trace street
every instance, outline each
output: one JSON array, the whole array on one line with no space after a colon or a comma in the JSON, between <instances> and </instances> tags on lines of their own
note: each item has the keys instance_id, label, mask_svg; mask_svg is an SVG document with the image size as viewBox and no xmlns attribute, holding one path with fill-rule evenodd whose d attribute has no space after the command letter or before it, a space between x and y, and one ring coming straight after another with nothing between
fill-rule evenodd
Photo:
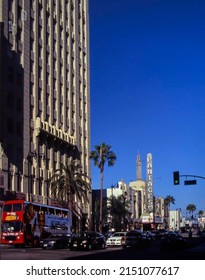
<instances>
[{"instance_id":1,"label":"street","mask_svg":"<svg viewBox=\"0 0 205 280\"><path fill-rule=\"evenodd\" d=\"M150 247L146 248L130 248L124 249L121 247L111 247L104 249L100 250L84 251L72 251L68 249L44 250L40 248L33 248L29 247L21 248L16 248L12 246L8 246L0 245L0 259L3 260L70 260L112 260L160 260L205 260L205 241L198 240L194 238L191 245L184 249L161 249L158 241L154 241Z\"/></svg>"}]
</instances>

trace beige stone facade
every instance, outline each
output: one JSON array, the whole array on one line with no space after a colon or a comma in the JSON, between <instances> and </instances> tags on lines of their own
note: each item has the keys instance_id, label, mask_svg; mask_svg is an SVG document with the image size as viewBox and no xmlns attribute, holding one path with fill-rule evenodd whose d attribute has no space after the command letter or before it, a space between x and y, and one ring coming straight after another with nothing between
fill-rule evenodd
<instances>
[{"instance_id":1,"label":"beige stone facade","mask_svg":"<svg viewBox=\"0 0 205 280\"><path fill-rule=\"evenodd\" d=\"M89 44L89 33L88 0L0 0L0 57L1 61L0 72L0 143L4 152L1 158L1 173L4 177L4 189L26 194L26 199L38 201L42 203L49 203L50 193L47 182L57 168L59 168L61 163L65 163L68 157L80 160L83 171L90 177L89 151L90 147L90 131ZM86 212L90 208L85 206Z\"/></svg>"}]
</instances>

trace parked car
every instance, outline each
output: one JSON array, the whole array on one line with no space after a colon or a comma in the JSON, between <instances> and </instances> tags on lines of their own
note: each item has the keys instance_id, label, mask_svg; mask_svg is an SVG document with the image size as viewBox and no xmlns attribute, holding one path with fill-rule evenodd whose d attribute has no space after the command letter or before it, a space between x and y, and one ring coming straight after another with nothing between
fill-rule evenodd
<instances>
[{"instance_id":1,"label":"parked car","mask_svg":"<svg viewBox=\"0 0 205 280\"><path fill-rule=\"evenodd\" d=\"M155 232L151 231L147 231L145 232L147 236L148 237L152 239L150 240L156 240L157 238L157 236Z\"/></svg>"},{"instance_id":2,"label":"parked car","mask_svg":"<svg viewBox=\"0 0 205 280\"><path fill-rule=\"evenodd\" d=\"M200 234L202 238L205 238L205 231L204 228L201 232L201 234Z\"/></svg>"},{"instance_id":3,"label":"parked car","mask_svg":"<svg viewBox=\"0 0 205 280\"><path fill-rule=\"evenodd\" d=\"M70 241L69 247L71 250L78 249L92 250L93 249L102 249L106 247L106 239L104 235L98 232L91 231L87 231L80 234L80 235L71 239L71 243Z\"/></svg>"},{"instance_id":4,"label":"parked car","mask_svg":"<svg viewBox=\"0 0 205 280\"><path fill-rule=\"evenodd\" d=\"M186 239L181 236L180 234L172 232L173 233L168 233L166 236L161 239L161 244L160 242L161 248L175 248L173 249L179 248L177 249L184 248L186 245Z\"/></svg>"},{"instance_id":5,"label":"parked car","mask_svg":"<svg viewBox=\"0 0 205 280\"><path fill-rule=\"evenodd\" d=\"M107 239L113 235L115 233L113 232L105 232L107 233L103 233L103 234L106 238Z\"/></svg>"},{"instance_id":6,"label":"parked car","mask_svg":"<svg viewBox=\"0 0 205 280\"><path fill-rule=\"evenodd\" d=\"M159 230L153 229L154 230L150 230L150 231L155 237L155 239L160 239Z\"/></svg>"},{"instance_id":7,"label":"parked car","mask_svg":"<svg viewBox=\"0 0 205 280\"><path fill-rule=\"evenodd\" d=\"M47 238L46 238L41 241L40 242L40 246L44 249L56 249L69 248L69 243L71 240L71 234L55 233L57 234L53 234Z\"/></svg>"},{"instance_id":8,"label":"parked car","mask_svg":"<svg viewBox=\"0 0 205 280\"><path fill-rule=\"evenodd\" d=\"M168 234L177 234L181 236L181 231L179 230L170 230L169 232L168 230Z\"/></svg>"},{"instance_id":9,"label":"parked car","mask_svg":"<svg viewBox=\"0 0 205 280\"><path fill-rule=\"evenodd\" d=\"M151 238L146 235L147 234L143 232L138 230L132 230L128 232L127 232L126 236L123 238L122 242L122 246L123 248L130 247L146 247L150 245L151 243Z\"/></svg>"},{"instance_id":10,"label":"parked car","mask_svg":"<svg viewBox=\"0 0 205 280\"><path fill-rule=\"evenodd\" d=\"M108 246L121 246L122 244L122 240L123 238L126 234L126 232L115 232L114 234L107 239L106 244Z\"/></svg>"},{"instance_id":11,"label":"parked car","mask_svg":"<svg viewBox=\"0 0 205 280\"><path fill-rule=\"evenodd\" d=\"M159 229L158 231L158 235L159 239L160 239L166 236L167 234L168 236L168 230L166 229Z\"/></svg>"}]
</instances>

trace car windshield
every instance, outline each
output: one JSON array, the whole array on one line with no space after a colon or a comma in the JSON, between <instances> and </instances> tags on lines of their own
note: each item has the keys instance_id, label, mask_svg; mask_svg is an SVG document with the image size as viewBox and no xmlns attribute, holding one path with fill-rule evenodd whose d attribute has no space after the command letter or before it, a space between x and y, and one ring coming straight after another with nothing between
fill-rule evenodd
<instances>
[{"instance_id":1,"label":"car windshield","mask_svg":"<svg viewBox=\"0 0 205 280\"><path fill-rule=\"evenodd\" d=\"M127 236L137 236L137 237L142 235L142 233L140 232L129 232L128 231Z\"/></svg>"},{"instance_id":2,"label":"car windshield","mask_svg":"<svg viewBox=\"0 0 205 280\"><path fill-rule=\"evenodd\" d=\"M125 235L125 233L121 232L117 233L115 233L111 236L114 237L121 237Z\"/></svg>"},{"instance_id":3,"label":"car windshield","mask_svg":"<svg viewBox=\"0 0 205 280\"><path fill-rule=\"evenodd\" d=\"M54 234L50 237L69 237L71 235L67 234L58 233Z\"/></svg>"},{"instance_id":4,"label":"car windshield","mask_svg":"<svg viewBox=\"0 0 205 280\"><path fill-rule=\"evenodd\" d=\"M18 221L14 221L16 222L3 222L2 225L2 231L5 232L14 232L22 230L23 226L22 222Z\"/></svg>"},{"instance_id":5,"label":"car windshield","mask_svg":"<svg viewBox=\"0 0 205 280\"><path fill-rule=\"evenodd\" d=\"M80 234L80 237L85 238L95 237L97 235L93 232L84 232Z\"/></svg>"}]
</instances>

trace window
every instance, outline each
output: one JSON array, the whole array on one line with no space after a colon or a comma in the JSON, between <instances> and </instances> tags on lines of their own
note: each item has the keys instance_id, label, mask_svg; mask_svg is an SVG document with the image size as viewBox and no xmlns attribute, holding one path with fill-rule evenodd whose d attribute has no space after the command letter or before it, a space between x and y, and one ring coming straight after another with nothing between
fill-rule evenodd
<instances>
[{"instance_id":1,"label":"window","mask_svg":"<svg viewBox=\"0 0 205 280\"><path fill-rule=\"evenodd\" d=\"M19 204L13 204L13 211L21 211L22 209L22 204L18 203Z\"/></svg>"},{"instance_id":2,"label":"window","mask_svg":"<svg viewBox=\"0 0 205 280\"><path fill-rule=\"evenodd\" d=\"M21 183L22 179L20 175L21 174L18 174L17 181L17 191L20 192L21 190ZM19 155L21 152L19 152L20 149L18 149Z\"/></svg>"},{"instance_id":3,"label":"window","mask_svg":"<svg viewBox=\"0 0 205 280\"><path fill-rule=\"evenodd\" d=\"M42 181L39 181L39 195L42 195Z\"/></svg>"},{"instance_id":4,"label":"window","mask_svg":"<svg viewBox=\"0 0 205 280\"><path fill-rule=\"evenodd\" d=\"M12 118L8 118L7 121L7 126L8 132L12 134L13 132L13 126L14 128L13 119Z\"/></svg>"},{"instance_id":5,"label":"window","mask_svg":"<svg viewBox=\"0 0 205 280\"><path fill-rule=\"evenodd\" d=\"M17 136L21 137L22 135L22 124L19 122L17 122Z\"/></svg>"},{"instance_id":6,"label":"window","mask_svg":"<svg viewBox=\"0 0 205 280\"><path fill-rule=\"evenodd\" d=\"M13 96L12 92L8 92L7 97L7 103L8 107L12 109L13 107Z\"/></svg>"},{"instance_id":7,"label":"window","mask_svg":"<svg viewBox=\"0 0 205 280\"><path fill-rule=\"evenodd\" d=\"M10 66L8 69L8 79L11 83L13 80L14 76L14 72L12 68Z\"/></svg>"},{"instance_id":8,"label":"window","mask_svg":"<svg viewBox=\"0 0 205 280\"><path fill-rule=\"evenodd\" d=\"M17 73L17 77L16 82L17 86L20 87L22 86L22 75L19 73Z\"/></svg>"},{"instance_id":9,"label":"window","mask_svg":"<svg viewBox=\"0 0 205 280\"><path fill-rule=\"evenodd\" d=\"M31 51L34 51L34 41L35 40L31 39L30 44Z\"/></svg>"},{"instance_id":10,"label":"window","mask_svg":"<svg viewBox=\"0 0 205 280\"><path fill-rule=\"evenodd\" d=\"M0 186L4 186L4 176L2 175L0 175ZM0 188L0 192L2 189L3 188ZM4 188L3 191L4 193Z\"/></svg>"},{"instance_id":11,"label":"window","mask_svg":"<svg viewBox=\"0 0 205 280\"><path fill-rule=\"evenodd\" d=\"M21 20L21 15L22 9L19 5L18 7L17 14L18 20Z\"/></svg>"},{"instance_id":12,"label":"window","mask_svg":"<svg viewBox=\"0 0 205 280\"><path fill-rule=\"evenodd\" d=\"M4 204L3 211L4 212L11 212L12 210L12 204L6 204L5 206Z\"/></svg>"},{"instance_id":13,"label":"window","mask_svg":"<svg viewBox=\"0 0 205 280\"><path fill-rule=\"evenodd\" d=\"M30 21L30 30L33 31L34 31L34 19L31 18Z\"/></svg>"}]
</instances>

